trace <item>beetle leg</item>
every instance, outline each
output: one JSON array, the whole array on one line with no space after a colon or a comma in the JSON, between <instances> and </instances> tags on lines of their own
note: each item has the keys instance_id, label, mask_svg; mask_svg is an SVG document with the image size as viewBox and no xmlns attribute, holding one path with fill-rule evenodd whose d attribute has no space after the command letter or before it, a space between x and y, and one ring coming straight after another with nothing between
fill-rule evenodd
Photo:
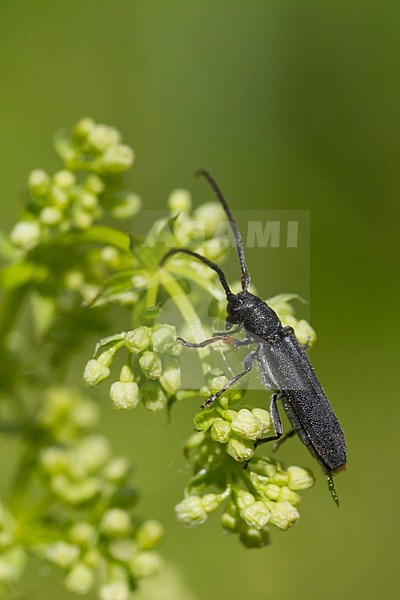
<instances>
[{"instance_id":1,"label":"beetle leg","mask_svg":"<svg viewBox=\"0 0 400 600\"><path fill-rule=\"evenodd\" d=\"M235 347L240 346L246 346L254 342L253 338L247 337L242 340L234 338L229 335L222 333L214 334L214 337L202 341L198 343L192 343L187 341L180 337L176 338L186 347L193 348L203 348L209 345L220 341L224 341L228 344Z\"/></svg>"},{"instance_id":2,"label":"beetle leg","mask_svg":"<svg viewBox=\"0 0 400 600\"><path fill-rule=\"evenodd\" d=\"M278 440L282 437L283 433L283 427L282 423L277 406L277 401L282 398L282 393L274 393L271 398L270 407L270 413L273 425L276 433L272 436L266 438L260 439L255 442L255 446L268 442Z\"/></svg>"},{"instance_id":3,"label":"beetle leg","mask_svg":"<svg viewBox=\"0 0 400 600\"><path fill-rule=\"evenodd\" d=\"M221 395L235 384L239 380L249 373L252 367L255 356L255 352L251 352L244 360L243 367L244 365L244 370L240 373L235 376L226 383L223 387L210 397L202 404L201 408L203 409L213 404Z\"/></svg>"}]
</instances>

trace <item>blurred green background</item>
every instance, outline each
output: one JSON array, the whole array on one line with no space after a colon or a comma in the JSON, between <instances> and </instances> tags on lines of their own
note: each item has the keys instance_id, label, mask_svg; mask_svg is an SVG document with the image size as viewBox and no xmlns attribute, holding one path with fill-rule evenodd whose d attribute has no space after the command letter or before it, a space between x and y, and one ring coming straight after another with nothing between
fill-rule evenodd
<instances>
[{"instance_id":1,"label":"blurred green background","mask_svg":"<svg viewBox=\"0 0 400 600\"><path fill-rule=\"evenodd\" d=\"M171 188L189 187L198 203L209 197L203 185L192 178L195 168L206 165L216 176L234 208L311 210L310 313L320 339L311 357L346 432L349 449L348 471L335 480L342 506L337 510L316 465L317 487L304 495L300 523L287 534L275 530L271 547L258 551L247 551L233 538L223 536L215 514L206 525L188 532L174 522L173 505L180 499L186 475L181 446L192 426L195 405L178 406L173 423L140 410L131 415L113 413L103 398L107 418L103 428L112 436L115 449L132 456L136 464L136 480L142 491L141 513L163 520L169 530L163 551L180 570L188 592L182 595L182 600L251 599L309 600L398 598L399 569L399 431L398 368L394 367L398 346L394 322L399 280L396 217L398 222L400 127L400 6L399 2L339 1L332 2L207 0L129 1L2 1L0 22L1 226L8 231L19 213L27 173L36 166L53 170L59 165L50 145L51 133L87 115L120 128L138 156L131 178L132 188L143 196L147 208L162 207ZM42 579L33 570L23 587L23 597L41 599L70 598L53 579ZM249 260L254 280L264 296L280 290L279 271L268 272L267 262L253 254ZM282 459L314 467L301 443L293 440L282 451Z\"/></svg>"}]
</instances>

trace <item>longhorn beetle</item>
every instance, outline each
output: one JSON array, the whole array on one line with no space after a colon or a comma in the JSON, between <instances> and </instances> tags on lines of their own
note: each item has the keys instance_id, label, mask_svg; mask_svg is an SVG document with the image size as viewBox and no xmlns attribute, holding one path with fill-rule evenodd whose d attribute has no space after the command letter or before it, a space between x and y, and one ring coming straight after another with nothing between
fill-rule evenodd
<instances>
[{"instance_id":1,"label":"longhorn beetle","mask_svg":"<svg viewBox=\"0 0 400 600\"><path fill-rule=\"evenodd\" d=\"M276 313L262 300L248 291L250 277L246 264L243 244L240 232L227 202L215 181L207 171L201 169L197 174L204 177L210 185L224 209L232 229L236 242L236 249L242 273L241 279L242 291L236 294L231 291L224 273L219 266L207 258L189 249L183 248L173 248L162 258L161 265L169 258L178 253L184 253L201 261L216 272L226 295L227 303L227 314L226 333L218 333L212 338L199 343L190 343L180 339L184 345L191 348L201 348L213 343L223 340L234 346L256 346L245 358L242 371L227 382L226 385L205 401L201 408L208 407L227 390L248 373L255 362L265 387L274 390L270 404L270 414L275 431L274 435L259 441L259 443L288 438L296 433L315 459L319 462L327 478L331 495L338 506L339 502L331 476L345 468L347 455L346 444L343 431L308 358L304 347L300 344L291 327L284 327ZM277 406L278 399L281 402L293 429L283 436L283 428ZM244 339L232 338L230 334L239 332L243 328L246 334Z\"/></svg>"}]
</instances>

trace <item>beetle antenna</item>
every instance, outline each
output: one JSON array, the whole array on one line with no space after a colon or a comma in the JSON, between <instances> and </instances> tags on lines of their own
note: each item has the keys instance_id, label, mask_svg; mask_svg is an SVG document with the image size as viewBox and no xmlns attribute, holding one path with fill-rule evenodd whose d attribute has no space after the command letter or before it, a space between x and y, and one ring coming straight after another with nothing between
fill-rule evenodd
<instances>
[{"instance_id":1,"label":"beetle antenna","mask_svg":"<svg viewBox=\"0 0 400 600\"><path fill-rule=\"evenodd\" d=\"M196 176L203 176L207 181L213 190L217 198L223 207L227 216L233 232L236 242L236 249L242 273L241 282L243 291L246 291L250 283L250 276L247 269L242 238L236 222L228 204L216 182L207 170L201 169L196 172Z\"/></svg>"},{"instance_id":2,"label":"beetle antenna","mask_svg":"<svg viewBox=\"0 0 400 600\"><path fill-rule=\"evenodd\" d=\"M216 272L225 291L228 300L234 296L227 282L225 274L219 266L207 258L195 252L185 248L174 248L165 254L159 264L163 266L166 261L172 256L178 253L184 253L189 255L199 260L205 264L210 268Z\"/></svg>"}]
</instances>

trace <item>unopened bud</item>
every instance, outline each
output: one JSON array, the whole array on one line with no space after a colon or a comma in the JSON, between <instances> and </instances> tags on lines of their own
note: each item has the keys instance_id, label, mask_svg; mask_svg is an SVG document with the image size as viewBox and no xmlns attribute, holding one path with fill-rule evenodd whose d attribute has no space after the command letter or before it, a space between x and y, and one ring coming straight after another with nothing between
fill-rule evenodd
<instances>
[{"instance_id":1,"label":"unopened bud","mask_svg":"<svg viewBox=\"0 0 400 600\"><path fill-rule=\"evenodd\" d=\"M126 347L131 353L136 354L140 352L150 346L151 340L151 328L144 326L140 327L127 333L125 339Z\"/></svg>"},{"instance_id":2,"label":"unopened bud","mask_svg":"<svg viewBox=\"0 0 400 600\"><path fill-rule=\"evenodd\" d=\"M102 532L108 536L113 537L119 537L128 534L131 528L131 521L129 513L127 511L117 508L113 508L105 512L101 520L100 524L100 528Z\"/></svg>"},{"instance_id":3,"label":"unopened bud","mask_svg":"<svg viewBox=\"0 0 400 600\"><path fill-rule=\"evenodd\" d=\"M237 415L232 421L231 425L232 429L237 435L245 438L249 440L255 441L259 436L262 430L262 426L260 420L249 410L244 408L239 410Z\"/></svg>"},{"instance_id":4,"label":"unopened bud","mask_svg":"<svg viewBox=\"0 0 400 600\"><path fill-rule=\"evenodd\" d=\"M139 362L142 371L146 376L148 378L153 380L158 379L162 373L162 363L160 358L155 352L147 351L140 357Z\"/></svg>"},{"instance_id":5,"label":"unopened bud","mask_svg":"<svg viewBox=\"0 0 400 600\"><path fill-rule=\"evenodd\" d=\"M187 527L193 527L197 525L202 524L207 520L207 513L203 505L202 500L199 496L189 495L175 507L175 511L177 519L180 523Z\"/></svg>"},{"instance_id":6,"label":"unopened bud","mask_svg":"<svg viewBox=\"0 0 400 600\"><path fill-rule=\"evenodd\" d=\"M95 580L95 576L93 570L86 565L81 563L78 563L72 568L65 578L64 581L66 588L71 592L75 594L86 594L93 588Z\"/></svg>"},{"instance_id":7,"label":"unopened bud","mask_svg":"<svg viewBox=\"0 0 400 600\"><path fill-rule=\"evenodd\" d=\"M190 192L184 189L175 189L170 195L168 199L168 206L169 210L173 213L189 213L191 209L192 205Z\"/></svg>"},{"instance_id":8,"label":"unopened bud","mask_svg":"<svg viewBox=\"0 0 400 600\"><path fill-rule=\"evenodd\" d=\"M245 507L241 510L240 514L249 527L253 527L257 529L263 528L268 522L270 518L270 513L266 505L261 501L257 501Z\"/></svg>"},{"instance_id":9,"label":"unopened bud","mask_svg":"<svg viewBox=\"0 0 400 600\"><path fill-rule=\"evenodd\" d=\"M275 504L271 509L271 515L270 522L274 525L283 530L288 529L296 523L300 516L296 508L286 501L282 501Z\"/></svg>"},{"instance_id":10,"label":"unopened bud","mask_svg":"<svg viewBox=\"0 0 400 600\"><path fill-rule=\"evenodd\" d=\"M314 479L312 473L307 469L302 468L297 466L291 466L287 468L288 478L288 485L292 491L296 491L306 489L311 487L314 483Z\"/></svg>"},{"instance_id":11,"label":"unopened bud","mask_svg":"<svg viewBox=\"0 0 400 600\"><path fill-rule=\"evenodd\" d=\"M221 418L215 418L212 423L211 432L211 436L212 440L221 443L227 443L229 439L231 431L231 427L230 423Z\"/></svg>"},{"instance_id":12,"label":"unopened bud","mask_svg":"<svg viewBox=\"0 0 400 600\"><path fill-rule=\"evenodd\" d=\"M254 452L254 444L249 440L241 438L235 436L231 436L227 444L226 448L226 452L233 458L238 462L243 462L249 460L253 456Z\"/></svg>"}]
</instances>

